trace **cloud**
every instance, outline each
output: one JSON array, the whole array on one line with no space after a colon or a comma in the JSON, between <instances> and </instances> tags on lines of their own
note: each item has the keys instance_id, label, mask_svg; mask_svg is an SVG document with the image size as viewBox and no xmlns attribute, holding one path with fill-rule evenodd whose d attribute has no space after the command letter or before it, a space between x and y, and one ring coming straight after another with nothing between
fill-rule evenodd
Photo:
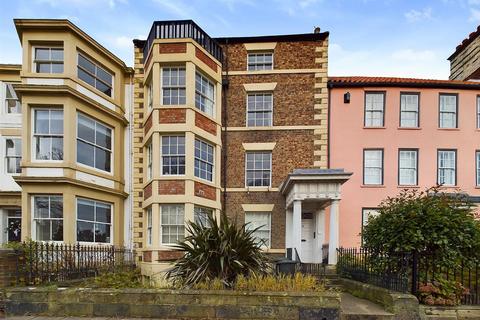
<instances>
[{"instance_id":1,"label":"cloud","mask_svg":"<svg viewBox=\"0 0 480 320\"><path fill-rule=\"evenodd\" d=\"M299 14L304 14L308 12L311 16L315 11L313 10L309 10L312 6L319 3L323 1L324 0L299 0L301 1L293 0L276 0L275 2L278 4L280 9L285 12L290 16L295 16Z\"/></svg>"},{"instance_id":2,"label":"cloud","mask_svg":"<svg viewBox=\"0 0 480 320\"><path fill-rule=\"evenodd\" d=\"M256 5L254 1L250 0L217 0L219 3L225 5L229 10L233 12L234 11L236 6L248 5L249 6L254 6Z\"/></svg>"},{"instance_id":3,"label":"cloud","mask_svg":"<svg viewBox=\"0 0 480 320\"><path fill-rule=\"evenodd\" d=\"M428 20L432 19L432 10L429 6L428 8L425 8L421 11L413 9L405 13L404 15L406 19L409 23L412 23L420 21Z\"/></svg>"},{"instance_id":4,"label":"cloud","mask_svg":"<svg viewBox=\"0 0 480 320\"><path fill-rule=\"evenodd\" d=\"M391 55L392 58L396 60L411 61L428 61L436 58L436 53L430 50L423 50L417 51L410 49L403 49L393 52Z\"/></svg>"},{"instance_id":5,"label":"cloud","mask_svg":"<svg viewBox=\"0 0 480 320\"><path fill-rule=\"evenodd\" d=\"M153 0L153 2L164 8L177 18L187 19L191 19L196 17L197 16L196 12L194 8L191 4L189 5L180 0Z\"/></svg>"}]
</instances>

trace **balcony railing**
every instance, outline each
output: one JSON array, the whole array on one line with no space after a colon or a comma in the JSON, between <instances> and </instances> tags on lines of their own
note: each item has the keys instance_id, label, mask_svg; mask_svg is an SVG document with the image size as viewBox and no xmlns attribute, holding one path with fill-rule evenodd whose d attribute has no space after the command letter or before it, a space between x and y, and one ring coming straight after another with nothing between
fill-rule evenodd
<instances>
[{"instance_id":1,"label":"balcony railing","mask_svg":"<svg viewBox=\"0 0 480 320\"><path fill-rule=\"evenodd\" d=\"M143 57L145 61L152 45L155 39L175 39L190 38L194 40L219 61L222 62L222 49L216 41L214 40L205 32L192 20L177 20L173 21L155 21L153 24L143 49Z\"/></svg>"}]
</instances>

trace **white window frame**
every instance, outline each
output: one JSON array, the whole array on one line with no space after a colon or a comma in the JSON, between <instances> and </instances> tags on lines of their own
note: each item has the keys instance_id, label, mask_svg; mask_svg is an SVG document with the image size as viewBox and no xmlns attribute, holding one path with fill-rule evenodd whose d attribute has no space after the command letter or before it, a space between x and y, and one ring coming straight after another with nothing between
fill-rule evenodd
<instances>
[{"instance_id":1,"label":"white window frame","mask_svg":"<svg viewBox=\"0 0 480 320\"><path fill-rule=\"evenodd\" d=\"M112 99L115 97L115 93L114 89L115 85L115 78L114 73L108 70L97 62L89 57L85 54L77 51L77 71L76 75L79 80L83 83L95 89L96 91L105 96ZM112 80L111 79L112 83L111 86L101 79L84 68L79 66L79 57L80 55L86 60L88 61L95 66L96 73L97 73L97 69L100 69L107 73L111 76ZM96 87L96 85L94 86L83 80L78 76L78 68L82 69L85 72L94 77L95 83L98 81L104 84L109 87L110 87L111 91L111 95L109 95L103 92Z\"/></svg>"},{"instance_id":2,"label":"white window frame","mask_svg":"<svg viewBox=\"0 0 480 320\"><path fill-rule=\"evenodd\" d=\"M99 121L92 117L88 116L83 113L78 111L76 117L76 129L75 148L76 152L75 153L75 160L77 165L106 174L113 175L114 173L114 134L115 132L113 128ZM80 114L84 117L94 122L95 126L95 132L96 134L97 123L111 130L111 139L110 162L110 171L103 170L95 167L95 162L93 166L89 166L89 165L78 162L78 149L77 144L78 140L83 142L94 147L94 155L96 146L97 147L104 150L109 151L104 147L100 146L95 143L90 142L79 138L78 126L79 116ZM95 161L95 155L93 160Z\"/></svg>"},{"instance_id":3,"label":"white window frame","mask_svg":"<svg viewBox=\"0 0 480 320\"><path fill-rule=\"evenodd\" d=\"M186 160L186 147L187 145L186 140L186 136L184 135L161 135L160 138L160 172L162 176L185 176L186 172L187 163ZM169 174L171 173L166 174L164 173L163 168L164 156L167 157L182 157L183 155L185 162L184 169L184 173L182 174ZM164 154L163 151L163 138L166 137L180 137L184 138L184 154ZM177 150L178 148L178 142L177 144Z\"/></svg>"},{"instance_id":4,"label":"white window frame","mask_svg":"<svg viewBox=\"0 0 480 320\"><path fill-rule=\"evenodd\" d=\"M247 92L246 99L246 127L268 127L273 126L274 104L273 96L273 92ZM254 96L256 97L258 95L270 95L271 99L271 105L270 110L256 110L250 111L249 108L249 96ZM259 113L265 113L269 112L270 116L269 121L270 119L270 124L266 125L258 125L256 124L257 120L255 118L255 124L250 126L249 121L249 114L253 113L255 115Z\"/></svg>"},{"instance_id":5,"label":"white window frame","mask_svg":"<svg viewBox=\"0 0 480 320\"><path fill-rule=\"evenodd\" d=\"M14 158L14 159L18 158L22 159L22 148L21 143L22 145L22 140L20 136L5 136L4 139L4 146L5 144L4 153L4 169L6 174L9 175L16 176L14 175L19 175L22 173L12 173L8 172L8 159L10 158ZM7 140L19 140L20 142L20 156L8 156L7 153ZM20 171L22 170L20 164Z\"/></svg>"},{"instance_id":6,"label":"white window frame","mask_svg":"<svg viewBox=\"0 0 480 320\"><path fill-rule=\"evenodd\" d=\"M437 184L445 186L456 186L457 184L457 150L455 149L438 149L437 152ZM454 157L453 158L454 164L453 168L451 167L440 167L440 154L443 153L453 153ZM441 183L441 174L442 170L453 170L453 180L454 178L453 184L451 184Z\"/></svg>"},{"instance_id":7,"label":"white window frame","mask_svg":"<svg viewBox=\"0 0 480 320\"><path fill-rule=\"evenodd\" d=\"M370 207L362 207L362 220L361 230L362 234L363 232L364 227L368 224L368 220L370 216L377 216L380 214L379 209L380 208ZM363 234L362 236L362 244L363 242Z\"/></svg>"},{"instance_id":8,"label":"white window frame","mask_svg":"<svg viewBox=\"0 0 480 320\"><path fill-rule=\"evenodd\" d=\"M148 83L147 81L146 87L147 95L146 93L147 103L147 111L149 111L153 109L153 93L152 86L152 82L151 79Z\"/></svg>"},{"instance_id":9,"label":"white window frame","mask_svg":"<svg viewBox=\"0 0 480 320\"><path fill-rule=\"evenodd\" d=\"M260 239L258 241L262 243L260 247L266 249L267 249L271 248L272 236L272 226L271 222L272 218L272 213L267 211L268 212L258 211L246 211L245 214L245 224L246 224L251 221L247 221L247 216L252 215L257 215L261 214L264 215L268 215L268 224L264 225L260 227L259 231L268 231L269 235L268 243L267 245ZM250 230L250 228L256 228L250 223L246 226L247 230ZM257 235L256 237L254 232L253 235L257 240Z\"/></svg>"},{"instance_id":10,"label":"white window frame","mask_svg":"<svg viewBox=\"0 0 480 320\"><path fill-rule=\"evenodd\" d=\"M403 186L414 186L418 185L418 149L399 148L398 153L398 185ZM415 163L414 167L401 167L402 159L402 153L414 153L415 157ZM405 183L402 179L402 170L414 170L414 182L412 183Z\"/></svg>"},{"instance_id":11,"label":"white window frame","mask_svg":"<svg viewBox=\"0 0 480 320\"><path fill-rule=\"evenodd\" d=\"M38 242L53 243L63 243L65 240L65 225L64 223L65 219L65 215L63 210L62 213L62 218L41 218L39 219L35 218L35 197L49 197L49 208L51 207L50 202L51 204L51 197L58 197L62 198L62 209L64 209L64 199L63 194L35 194L31 196L31 206L32 210L31 219L31 229L32 239ZM62 230L63 228L62 240L37 240L36 227L36 220L50 220L48 221L57 220L62 220ZM52 238L52 229L50 229L50 238ZM50 211L49 214L50 217Z\"/></svg>"},{"instance_id":12,"label":"white window frame","mask_svg":"<svg viewBox=\"0 0 480 320\"><path fill-rule=\"evenodd\" d=\"M81 197L76 197L75 202L75 236L76 242L82 244L98 246L107 245L112 245L114 241L114 208L113 204L108 202L97 200ZM78 221L96 224L110 225L110 242L95 242L95 233L93 242L85 241L78 241L77 228ZM99 203L110 206L111 218L110 224L102 222L92 221L86 220L82 220L78 218L78 200L82 200L87 201L94 202L94 219L96 219L96 209L97 203Z\"/></svg>"},{"instance_id":13,"label":"white window frame","mask_svg":"<svg viewBox=\"0 0 480 320\"><path fill-rule=\"evenodd\" d=\"M169 242L163 242L164 228L163 230L164 224L162 220L163 218L163 213L164 207L168 206L172 206L179 207L183 208L183 221L182 225L178 224L165 224L165 226L176 226L178 229L181 225L183 227L184 235L185 238L185 204L183 203L166 203L160 205L160 220L159 218L160 226L160 243L163 245L168 246L172 246L177 244L179 242L173 242L175 243ZM169 235L169 238L171 238L171 235ZM177 212L178 214L178 208L177 210L176 214Z\"/></svg>"},{"instance_id":14,"label":"white window frame","mask_svg":"<svg viewBox=\"0 0 480 320\"><path fill-rule=\"evenodd\" d=\"M146 167L147 179L148 181L152 180L153 176L153 170L152 172L153 166L152 167L153 161L153 149L152 147L153 145L151 141L146 145L145 149L146 153Z\"/></svg>"},{"instance_id":15,"label":"white window frame","mask_svg":"<svg viewBox=\"0 0 480 320\"><path fill-rule=\"evenodd\" d=\"M64 161L65 139L64 137L65 133L65 112L63 106L58 108L54 107L50 107L42 108L41 107L32 109L31 124L31 162L48 163L60 163ZM59 111L61 110L63 114L62 122L63 122L62 134L35 134L35 115L37 111ZM62 147L63 155L61 160L43 159L36 159L36 136L58 137L62 137ZM49 120L50 123L50 117Z\"/></svg>"},{"instance_id":16,"label":"white window frame","mask_svg":"<svg viewBox=\"0 0 480 320\"><path fill-rule=\"evenodd\" d=\"M246 63L247 67L247 71L251 72L262 71L269 71L274 69L274 52L272 51L253 51L247 53L247 59ZM256 63L252 64L254 67L254 69L250 69L249 58L251 56L258 56L263 54L264 58L267 55L271 55L272 59L271 68L265 68L266 63L260 64L261 63ZM261 69L256 68L260 65L264 67Z\"/></svg>"},{"instance_id":17,"label":"white window frame","mask_svg":"<svg viewBox=\"0 0 480 320\"><path fill-rule=\"evenodd\" d=\"M439 96L439 109L438 127L442 129L454 129L458 128L458 115L459 107L458 109L459 103L458 98L458 94L452 93L440 93ZM455 112L442 110L442 97L455 97L455 104L456 102L455 111L453 111ZM444 122L445 120L441 116L447 114L454 114L455 118L455 124L453 127L449 126L445 126Z\"/></svg>"},{"instance_id":18,"label":"white window frame","mask_svg":"<svg viewBox=\"0 0 480 320\"><path fill-rule=\"evenodd\" d=\"M245 187L248 188L270 188L272 185L272 177L273 173L272 166L272 157L273 159L272 151L248 151L246 152L245 153L245 160L244 164L245 172L244 171L245 177ZM257 171L262 171L260 172L267 171L262 168L263 169L248 169L247 166L247 160L248 154L260 154L264 155L265 154L269 154L270 156L270 174L269 185L265 186L264 185L258 186L249 186L248 183L248 174L246 174L250 171L256 172Z\"/></svg>"},{"instance_id":19,"label":"white window frame","mask_svg":"<svg viewBox=\"0 0 480 320\"><path fill-rule=\"evenodd\" d=\"M40 45L38 46L32 46L32 73L41 74L56 74L60 75L65 73L65 50L63 45ZM43 60L39 62L41 62L50 63L50 72L37 72L37 66L36 53L36 49L49 49L50 51L50 57L51 55L51 49L62 49L63 51L63 58L62 62L63 68L63 72L59 73L52 73L51 70L52 70L51 65L54 64L61 64L57 62L61 61L59 60Z\"/></svg>"},{"instance_id":20,"label":"white window frame","mask_svg":"<svg viewBox=\"0 0 480 320\"><path fill-rule=\"evenodd\" d=\"M160 83L160 103L163 107L164 106L186 105L187 101L187 71L185 66L163 66L162 68L161 66ZM183 69L185 72L185 84L182 86L177 85L175 86L165 86L164 82L163 81L163 74L165 70L166 69ZM182 103L176 104L164 104L164 89L182 89L182 87L185 91L185 103L181 104Z\"/></svg>"},{"instance_id":21,"label":"white window frame","mask_svg":"<svg viewBox=\"0 0 480 320\"><path fill-rule=\"evenodd\" d=\"M214 182L215 180L215 155L216 157L215 145L212 144L202 139L196 137L194 143L194 176L199 179L210 182ZM210 162L206 159L199 158L195 155L196 141L199 141L199 143L203 143L212 148L212 162ZM212 178L211 180L206 179L196 175L195 173L197 166L196 167L197 160L200 162L207 164L212 166L212 170L211 174ZM200 168L198 168L198 169L200 173Z\"/></svg>"},{"instance_id":22,"label":"white window frame","mask_svg":"<svg viewBox=\"0 0 480 320\"><path fill-rule=\"evenodd\" d=\"M402 128L418 128L419 126L420 103L420 93L416 92L401 92L400 95L400 121L399 126ZM407 121L403 117L404 114L411 114L415 114L415 125L412 126L403 124L403 121ZM408 102L407 104L408 97L416 97L416 110L404 110L405 107L405 109L409 107Z\"/></svg>"},{"instance_id":23,"label":"white window frame","mask_svg":"<svg viewBox=\"0 0 480 320\"><path fill-rule=\"evenodd\" d=\"M385 120L386 98L386 92L382 91L366 91L365 93L364 104L364 127L367 128L380 128L385 127ZM376 109L372 106L369 110L367 104L367 97L370 95L382 95L382 107L380 111L380 109ZM382 115L382 121L380 125L374 125L373 123L373 119L375 119L372 115L376 113L381 113ZM367 115L371 115L370 119L369 117L368 119Z\"/></svg>"},{"instance_id":24,"label":"white window frame","mask_svg":"<svg viewBox=\"0 0 480 320\"><path fill-rule=\"evenodd\" d=\"M211 117L215 117L216 107L216 90L215 83L209 79L206 75L198 70L196 70L195 77L195 105L196 109L206 114ZM201 87L207 86L207 89L209 85L211 85L213 89L212 88L213 94L211 98L199 90L197 88L197 76L200 77L201 83ZM211 112L208 111L206 107L207 106L205 103L204 110L201 109L201 105L197 104L197 101L196 96L198 95L206 99L207 102L211 102L212 108L211 108ZM205 81L205 85L203 84Z\"/></svg>"},{"instance_id":25,"label":"white window frame","mask_svg":"<svg viewBox=\"0 0 480 320\"><path fill-rule=\"evenodd\" d=\"M6 115L20 115L22 112L21 106L21 102L13 87L14 82L0 82L2 85L2 90L3 94L2 98L4 106L3 111ZM8 101L12 100L18 102L19 108L19 112L14 113L10 112L9 113L8 102ZM11 89L16 98L7 98L7 92L9 87L11 87Z\"/></svg>"},{"instance_id":26,"label":"white window frame","mask_svg":"<svg viewBox=\"0 0 480 320\"><path fill-rule=\"evenodd\" d=\"M152 242L153 232L153 221L152 206L151 206L146 209L146 238L147 246L152 246L153 240Z\"/></svg>"},{"instance_id":27,"label":"white window frame","mask_svg":"<svg viewBox=\"0 0 480 320\"><path fill-rule=\"evenodd\" d=\"M384 149L378 148L366 148L368 149L363 149L363 176L362 181L363 185L370 186L380 186L384 184ZM381 167L368 167L366 165L366 153L369 152L380 152L381 156ZM381 168L381 172L380 183L366 183L366 169L369 168L377 169Z\"/></svg>"}]
</instances>

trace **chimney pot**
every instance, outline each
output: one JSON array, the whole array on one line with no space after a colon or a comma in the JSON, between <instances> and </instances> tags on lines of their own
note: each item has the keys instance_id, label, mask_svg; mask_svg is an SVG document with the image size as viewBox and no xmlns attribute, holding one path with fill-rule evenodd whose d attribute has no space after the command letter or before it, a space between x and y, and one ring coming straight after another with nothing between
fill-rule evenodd
<instances>
[{"instance_id":1,"label":"chimney pot","mask_svg":"<svg viewBox=\"0 0 480 320\"><path fill-rule=\"evenodd\" d=\"M314 30L315 35L316 34L320 33L321 29L320 27L315 27Z\"/></svg>"}]
</instances>

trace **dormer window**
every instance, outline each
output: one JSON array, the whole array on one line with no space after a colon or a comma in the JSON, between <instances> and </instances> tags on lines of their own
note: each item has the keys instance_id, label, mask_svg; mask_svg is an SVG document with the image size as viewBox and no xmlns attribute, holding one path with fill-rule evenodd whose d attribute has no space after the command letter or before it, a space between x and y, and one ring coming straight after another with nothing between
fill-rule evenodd
<instances>
[{"instance_id":1,"label":"dormer window","mask_svg":"<svg viewBox=\"0 0 480 320\"><path fill-rule=\"evenodd\" d=\"M63 73L64 69L64 53L63 48L57 47L34 47L34 69L36 73L45 73L56 74Z\"/></svg>"},{"instance_id":2,"label":"dormer window","mask_svg":"<svg viewBox=\"0 0 480 320\"><path fill-rule=\"evenodd\" d=\"M104 69L81 54L78 54L78 60L77 73L79 78L90 85L108 96L113 97L113 75L109 72Z\"/></svg>"},{"instance_id":3,"label":"dormer window","mask_svg":"<svg viewBox=\"0 0 480 320\"><path fill-rule=\"evenodd\" d=\"M273 52L265 52L263 53L249 53L248 56L247 60L248 66L248 71L273 70Z\"/></svg>"}]
</instances>

